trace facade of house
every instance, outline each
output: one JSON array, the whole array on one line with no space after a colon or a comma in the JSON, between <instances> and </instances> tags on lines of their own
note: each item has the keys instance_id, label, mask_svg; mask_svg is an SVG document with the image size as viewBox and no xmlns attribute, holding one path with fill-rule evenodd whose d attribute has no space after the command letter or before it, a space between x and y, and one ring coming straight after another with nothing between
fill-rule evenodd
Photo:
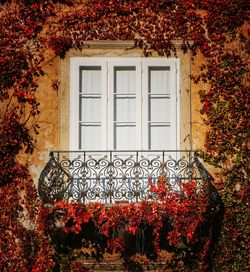
<instances>
[{"instance_id":1,"label":"facade of house","mask_svg":"<svg viewBox=\"0 0 250 272\"><path fill-rule=\"evenodd\" d=\"M3 39L3 89L2 96L4 116L1 129L2 133L2 206L4 239L1 240L3 260L0 264L4 269L74 271L85 270L85 264L98 271L97 262L103 260L112 265L105 271L135 271L134 263L141 272L151 259L154 267L144 269L149 271L153 269L182 270L200 266L201 270L211 270L240 271L248 268L245 261L248 251L245 229L247 222L247 169L244 165L247 161L247 122L248 25L243 23L248 19L247 6L241 1L143 1L85 1L75 2L67 1L4 1L2 11ZM217 186L221 193L225 206L212 182L213 169L199 159L198 149L205 149L208 161L222 171ZM42 202L37 210L37 193L30 178L29 172L35 182ZM117 251L120 268L113 264L117 261L113 256ZM134 258L137 252L143 258L138 262ZM172 41L173 37L181 37L182 41ZM198 80L198 85L190 79L194 76ZM25 147L27 154L18 153ZM37 142L33 153L33 139ZM207 121L202 120L201 109ZM82 48L77 51L69 48Z\"/></svg>"},{"instance_id":2,"label":"facade of house","mask_svg":"<svg viewBox=\"0 0 250 272\"><path fill-rule=\"evenodd\" d=\"M205 130L200 119L198 87L193 84L190 77L198 71L199 56L193 61L189 52L185 54L179 48L180 43L176 40L177 55L169 58L161 57L155 52L149 57L145 57L141 49L133 47L134 43L129 41L87 41L82 52L71 50L64 59L57 59L47 67L47 73L49 77L60 82L58 93L52 90L45 77L40 80L39 97L41 112L39 123L41 132L37 141L39 156L35 153L32 159L32 170L37 183L40 175L39 186L39 192L48 200L52 198L61 198L63 193L66 198L85 202L97 200L106 203L112 203L125 200L135 202L148 197L148 179L156 180L163 172L169 179L170 190L180 190L182 183L193 179L204 180L195 162L197 158L192 150L202 148ZM49 159L49 153L54 161L42 172ZM61 170L57 172L58 162ZM55 187L55 180L59 183Z\"/></svg>"}]
</instances>

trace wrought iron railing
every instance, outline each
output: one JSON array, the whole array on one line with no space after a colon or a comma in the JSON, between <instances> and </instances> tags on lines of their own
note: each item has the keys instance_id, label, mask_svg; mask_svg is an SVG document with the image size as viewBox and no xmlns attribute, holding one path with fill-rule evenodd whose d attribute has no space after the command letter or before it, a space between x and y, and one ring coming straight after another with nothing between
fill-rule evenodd
<instances>
[{"instance_id":1,"label":"wrought iron railing","mask_svg":"<svg viewBox=\"0 0 250 272\"><path fill-rule=\"evenodd\" d=\"M39 195L45 201L52 201L62 199L69 201L78 201L87 203L96 201L109 204L125 200L129 202L137 202L144 199L154 199L158 196L149 191L149 181L156 183L160 175L164 175L168 183L169 190L182 192L182 183L195 181L197 185L197 193L209 184L212 178L211 176L198 159L197 153L193 151L154 151L58 151L50 152L50 159L41 174L39 180Z\"/></svg>"}]
</instances>

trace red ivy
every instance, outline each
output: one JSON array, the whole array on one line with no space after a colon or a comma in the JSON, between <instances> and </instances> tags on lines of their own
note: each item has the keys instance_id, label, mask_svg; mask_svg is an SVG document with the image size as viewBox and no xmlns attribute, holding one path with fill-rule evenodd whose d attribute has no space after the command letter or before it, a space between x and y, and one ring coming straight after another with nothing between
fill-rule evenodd
<instances>
[{"instance_id":1,"label":"red ivy","mask_svg":"<svg viewBox=\"0 0 250 272\"><path fill-rule=\"evenodd\" d=\"M165 231L163 224L164 219L168 218L170 220L172 229L165 238L169 245L174 246L178 248L182 245L184 241L191 246L198 242L197 231L203 222L208 203L208 199L205 193L197 193L195 182L190 182L183 185L183 193L169 192L167 188L167 182L164 177L160 177L157 185L151 186L152 192L158 194L159 198L157 201L143 201L139 203L120 206L107 207L99 203L90 203L86 205L74 203L66 203L62 201L55 203L54 208L44 217L53 218L57 211L64 212L63 221L65 226L64 231L67 233L74 233L77 235L84 231L84 227L88 222L93 222L98 231L99 235L104 235L107 239L107 250L123 252L127 246L123 240L123 233L126 232L134 236L138 234L142 226L152 226L152 231L153 239L152 243L156 253L160 253L160 233ZM49 230L52 224L47 224ZM209 243L207 241L204 252ZM201 256L206 255L202 251ZM71 222L69 227L67 222ZM113 235L117 233L120 235Z\"/></svg>"},{"instance_id":2,"label":"red ivy","mask_svg":"<svg viewBox=\"0 0 250 272\"><path fill-rule=\"evenodd\" d=\"M182 49L185 53L189 48L194 56L198 51L204 56L204 62L201 66L201 73L193 80L197 83L204 81L210 85L209 90L201 90L202 113L205 117L205 123L209 129L206 136L204 158L217 167L221 168L225 182L220 187L226 203L226 215L222 248L225 258L216 262L226 271L243 271L247 269L244 261L248 249L244 231L247 220L246 213L247 209L246 205L249 188L247 181L249 171L246 166L249 162L249 134L247 128L249 124L249 99L248 68L249 50L248 33L241 30L243 25L249 18L249 6L246 0L169 0L165 1L159 0L87 0L83 1L61 0L46 1L38 0L29 1L25 0L12 1L4 0L0 7L0 100L2 104L0 111L0 212L2 228L0 240L1 250L0 271L43 271L53 269L53 250L44 229L41 217L45 216L41 210L37 223L35 217L37 213L36 192L28 172L28 168L17 160L17 155L23 150L31 154L35 144L33 135L38 134L38 126L34 124L35 118L39 113L39 103L36 98L37 78L44 75L43 66L46 49L53 49L56 56L64 57L70 48L83 49L85 40L135 40L135 45L142 48L147 57L154 49L161 55L169 56L177 51L172 42L176 39L182 41ZM139 222L145 221L154 226L155 247L158 248L158 230L161 226L161 209L172 218L180 218L172 222L175 230L169 233L168 240L176 245L184 234L189 244L196 241L195 230L205 207L199 201L189 188L183 188L186 194L177 201L173 195L166 194L163 181L157 188L159 196L163 197L162 204L142 202L140 206L132 205L122 209L114 207L108 211L101 204L93 204L82 210L73 205L68 215L78 220L70 231L79 232L81 225L91 219L96 223L100 224L102 233L108 237L110 230L126 224L126 231L136 234ZM34 234L23 227L19 218L21 214L25 205L33 225L37 226ZM118 211L123 217L115 217L112 221L107 216ZM193 218L189 229L185 224L185 218ZM233 260L235 266L227 268L228 260ZM197 205L194 213L189 209L196 201ZM143 214L142 207L148 211L149 217ZM53 81L52 85L57 88L58 82ZM49 255L46 269L47 250Z\"/></svg>"}]
</instances>

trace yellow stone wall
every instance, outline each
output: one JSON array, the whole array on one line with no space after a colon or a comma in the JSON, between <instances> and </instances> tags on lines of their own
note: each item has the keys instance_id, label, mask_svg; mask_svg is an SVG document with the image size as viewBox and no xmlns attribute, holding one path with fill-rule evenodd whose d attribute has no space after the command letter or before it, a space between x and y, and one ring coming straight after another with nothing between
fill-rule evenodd
<instances>
[{"instance_id":1,"label":"yellow stone wall","mask_svg":"<svg viewBox=\"0 0 250 272\"><path fill-rule=\"evenodd\" d=\"M49 157L49 151L54 150L69 150L69 84L70 80L69 75L69 61L71 56L96 56L115 57L119 56L128 57L143 57L143 52L138 48L133 48L133 42L97 41L99 42L88 42L82 51L70 50L64 59L60 59L59 57L53 58L53 52L47 52L47 60L44 67L46 75L39 79L39 86L37 94L38 101L40 102L40 115L37 121L40 127L40 134L36 136L37 144L35 151L28 159L31 171L35 181L37 183L39 176ZM185 54L179 49L177 53L180 60L180 145L182 149L198 149L203 147L206 128L202 123L202 120L199 112L200 108L200 104L198 92L199 88L208 88L208 86L202 85L196 85L190 81L190 75L199 72L198 67L203 59L198 55L192 62L190 53ZM59 90L55 91L51 85L51 80L60 80ZM153 57L158 57L157 53L153 53ZM177 49L181 46L176 42Z\"/></svg>"}]
</instances>

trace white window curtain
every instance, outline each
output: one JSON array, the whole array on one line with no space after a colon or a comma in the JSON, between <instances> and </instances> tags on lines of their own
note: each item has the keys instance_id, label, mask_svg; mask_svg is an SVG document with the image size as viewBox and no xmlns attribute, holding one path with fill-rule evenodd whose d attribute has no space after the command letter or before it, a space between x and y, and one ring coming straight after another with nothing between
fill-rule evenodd
<instances>
[{"instance_id":1,"label":"white window curtain","mask_svg":"<svg viewBox=\"0 0 250 272\"><path fill-rule=\"evenodd\" d=\"M101 79L102 73L101 66L96 66L90 67L86 66L82 66L80 69L80 76L79 85L80 83L79 104L79 149L87 150L88 149L97 150L101 150L101 133L102 119L101 115L102 107L102 102L101 104L102 96Z\"/></svg>"},{"instance_id":2,"label":"white window curtain","mask_svg":"<svg viewBox=\"0 0 250 272\"><path fill-rule=\"evenodd\" d=\"M148 67L148 110L149 114L148 123L148 135L149 143L148 148L150 149L161 150L168 149L171 135L171 98L169 75L170 67L157 66L159 67Z\"/></svg>"},{"instance_id":3,"label":"white window curtain","mask_svg":"<svg viewBox=\"0 0 250 272\"><path fill-rule=\"evenodd\" d=\"M115 66L113 70L114 76L114 86L113 90L114 102L114 118L113 122L114 134L114 149L123 150L131 150L136 149L136 124L136 105L136 67L132 66L128 67Z\"/></svg>"}]
</instances>

